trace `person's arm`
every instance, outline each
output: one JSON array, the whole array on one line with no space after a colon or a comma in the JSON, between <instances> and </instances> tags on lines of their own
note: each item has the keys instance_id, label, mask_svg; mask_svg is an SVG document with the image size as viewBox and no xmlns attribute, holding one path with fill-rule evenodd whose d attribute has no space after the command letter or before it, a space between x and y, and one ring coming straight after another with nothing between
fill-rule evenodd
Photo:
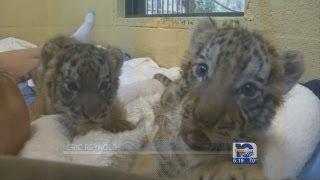
<instances>
[{"instance_id":1,"label":"person's arm","mask_svg":"<svg viewBox=\"0 0 320 180\"><path fill-rule=\"evenodd\" d=\"M1 68L12 74L16 79L25 75L37 66L38 63L40 58L41 48L29 48L31 49L16 50L4 52L0 53L0 68Z\"/></svg>"},{"instance_id":2,"label":"person's arm","mask_svg":"<svg viewBox=\"0 0 320 180\"><path fill-rule=\"evenodd\" d=\"M8 73L0 69L0 155L13 155L17 154L20 150L24 143L28 138L30 130L30 124L28 110L23 98L19 90L13 77Z\"/></svg>"}]
</instances>

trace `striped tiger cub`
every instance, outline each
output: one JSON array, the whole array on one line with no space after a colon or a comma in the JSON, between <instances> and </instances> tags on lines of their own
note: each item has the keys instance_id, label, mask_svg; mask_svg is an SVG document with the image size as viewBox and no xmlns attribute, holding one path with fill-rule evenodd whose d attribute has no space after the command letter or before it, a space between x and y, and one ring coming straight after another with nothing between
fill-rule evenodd
<instances>
[{"instance_id":1,"label":"striped tiger cub","mask_svg":"<svg viewBox=\"0 0 320 180\"><path fill-rule=\"evenodd\" d=\"M119 49L109 46L105 49L96 47L95 45L81 43L71 37L60 36L52 39L44 45L41 54L41 60L34 74L34 79L36 86L38 96L34 103L29 108L31 120L36 119L42 115L59 114L63 115L61 122L66 126L73 136L79 135L83 135L94 129L102 128L108 131L115 133L133 129L136 127L127 120L125 108L118 99L117 92L119 85L119 77L121 73L122 62L122 53Z\"/></svg>"},{"instance_id":2,"label":"striped tiger cub","mask_svg":"<svg viewBox=\"0 0 320 180\"><path fill-rule=\"evenodd\" d=\"M262 35L254 31L249 31L236 23L219 26L212 19L207 19L200 22L194 31L191 37L190 47L182 65L181 78L176 81L172 81L163 75L156 74L154 78L168 86L161 98L161 106L155 120L159 128L155 135L152 143L158 153L156 172L158 176L195 179L266 179L265 175L261 171L264 143L270 140L266 135L277 109L283 103L283 97L296 83L303 72L303 58L298 52L292 51L282 52L277 50L264 39ZM249 166L232 165L231 147L232 142L255 142L258 147L258 164ZM179 153L179 150L190 151L190 153Z\"/></svg>"}]
</instances>

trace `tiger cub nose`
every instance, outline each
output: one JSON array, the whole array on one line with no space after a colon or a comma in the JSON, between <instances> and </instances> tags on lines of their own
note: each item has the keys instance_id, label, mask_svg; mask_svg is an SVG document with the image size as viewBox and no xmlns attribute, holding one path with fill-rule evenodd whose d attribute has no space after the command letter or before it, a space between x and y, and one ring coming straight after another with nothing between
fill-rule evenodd
<instances>
[{"instance_id":1,"label":"tiger cub nose","mask_svg":"<svg viewBox=\"0 0 320 180\"><path fill-rule=\"evenodd\" d=\"M100 112L101 111L99 107L95 106L83 106L82 111L83 111L83 115L87 118L97 118L99 116Z\"/></svg>"}]
</instances>

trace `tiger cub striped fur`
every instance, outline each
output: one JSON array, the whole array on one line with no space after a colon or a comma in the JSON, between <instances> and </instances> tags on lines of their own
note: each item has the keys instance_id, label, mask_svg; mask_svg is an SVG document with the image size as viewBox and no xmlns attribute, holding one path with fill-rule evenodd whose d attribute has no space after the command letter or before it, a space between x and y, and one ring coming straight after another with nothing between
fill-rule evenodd
<instances>
[{"instance_id":1,"label":"tiger cub striped fur","mask_svg":"<svg viewBox=\"0 0 320 180\"><path fill-rule=\"evenodd\" d=\"M178 81L173 81L165 75L158 73L154 75L153 78L154 79L158 80L164 87L165 85L165 90L162 94L160 100L160 105L163 106L169 106L173 104L173 101L177 101L178 100L174 98L176 98L179 96L175 96L174 92L176 91L175 88L178 87L174 84ZM155 110L159 108L158 106L154 108Z\"/></svg>"},{"instance_id":2,"label":"tiger cub striped fur","mask_svg":"<svg viewBox=\"0 0 320 180\"><path fill-rule=\"evenodd\" d=\"M261 34L253 32L241 27L236 23L219 26L212 19L205 19L196 27L191 37L190 47L182 64L181 79L170 83L164 76L157 75L154 79L159 79L169 85L161 98L162 103L155 120L158 129L151 145L157 149L158 157L155 169L157 174L164 177L173 177L195 179L266 179L261 170L264 145L268 140L266 133L270 126L277 109L282 103L283 96L293 87L303 73L303 57L298 53L293 51L283 52L278 51L265 40ZM250 166L233 165L231 161L231 148L232 142L255 142L258 147L258 164ZM181 153L180 149L189 153Z\"/></svg>"},{"instance_id":3,"label":"tiger cub striped fur","mask_svg":"<svg viewBox=\"0 0 320 180\"><path fill-rule=\"evenodd\" d=\"M153 78L154 79L156 79L161 82L164 86L168 87L172 82L173 81L166 76L162 74L158 73L154 75Z\"/></svg>"},{"instance_id":4,"label":"tiger cub striped fur","mask_svg":"<svg viewBox=\"0 0 320 180\"><path fill-rule=\"evenodd\" d=\"M131 123L126 120L126 112L124 108L117 98L117 91L119 84L119 78L123 62L122 57L122 52L118 49L111 47L107 47L106 49L100 48L90 44L82 44L73 38L61 36L53 39L44 45L41 56L41 60L36 70L33 74L38 96L35 102L31 105L30 110L31 119L35 119L42 115L46 115L59 113L64 115L63 123L75 134L83 134L92 129L101 128L113 132L119 132L135 128Z\"/></svg>"}]
</instances>

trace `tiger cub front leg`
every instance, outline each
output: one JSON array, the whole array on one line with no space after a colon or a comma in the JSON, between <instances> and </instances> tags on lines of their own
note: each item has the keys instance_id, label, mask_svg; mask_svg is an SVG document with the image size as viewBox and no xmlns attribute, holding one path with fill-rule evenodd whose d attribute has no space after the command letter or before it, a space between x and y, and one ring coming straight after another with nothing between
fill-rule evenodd
<instances>
[{"instance_id":1,"label":"tiger cub front leg","mask_svg":"<svg viewBox=\"0 0 320 180\"><path fill-rule=\"evenodd\" d=\"M194 175L192 179L199 180L265 180L267 179L258 165L241 165L233 164L230 162L225 162L217 164L216 164L212 166L209 168L211 166L207 166L203 168L204 169L199 168L198 172L194 173Z\"/></svg>"},{"instance_id":2,"label":"tiger cub front leg","mask_svg":"<svg viewBox=\"0 0 320 180\"><path fill-rule=\"evenodd\" d=\"M105 121L103 125L103 128L108 131L115 133L131 130L135 129L136 127L135 125L128 121L127 117L127 113L124 107L121 102L117 99L116 99L111 106L110 109L109 115Z\"/></svg>"}]
</instances>

